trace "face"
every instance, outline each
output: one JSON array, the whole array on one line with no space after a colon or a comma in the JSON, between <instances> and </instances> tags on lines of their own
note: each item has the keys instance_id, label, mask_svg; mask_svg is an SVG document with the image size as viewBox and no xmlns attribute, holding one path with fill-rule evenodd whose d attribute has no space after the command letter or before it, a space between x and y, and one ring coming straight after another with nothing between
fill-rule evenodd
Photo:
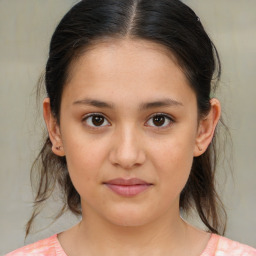
<instances>
[{"instance_id":1,"label":"face","mask_svg":"<svg viewBox=\"0 0 256 256\"><path fill-rule=\"evenodd\" d=\"M87 216L94 215L117 225L130 226L142 225L161 217L179 215L179 196L188 178L193 160L197 147L196 142L198 134L198 122L196 96L190 87L182 71L176 64L174 58L159 45L141 40L108 41L99 44L85 53L73 66L70 72L70 79L64 88L61 105L60 123L59 132L71 179L81 198L83 214Z\"/></svg>"}]
</instances>

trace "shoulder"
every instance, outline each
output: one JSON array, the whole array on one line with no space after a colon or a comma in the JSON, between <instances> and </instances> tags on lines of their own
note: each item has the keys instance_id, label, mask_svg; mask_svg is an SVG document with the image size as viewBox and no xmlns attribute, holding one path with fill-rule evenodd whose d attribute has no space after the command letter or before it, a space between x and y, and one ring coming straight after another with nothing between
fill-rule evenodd
<instances>
[{"instance_id":1,"label":"shoulder","mask_svg":"<svg viewBox=\"0 0 256 256\"><path fill-rule=\"evenodd\" d=\"M234 255L234 256L238 255L249 256L256 256L256 249L253 248L247 245L231 240L227 238L223 237L220 236L217 248L217 252L221 255Z\"/></svg>"},{"instance_id":2,"label":"shoulder","mask_svg":"<svg viewBox=\"0 0 256 256\"><path fill-rule=\"evenodd\" d=\"M57 238L57 235L54 235L50 237L36 242L25 246L18 249L9 253L6 255L4 256L33 256L37 255L44 256L54 256L61 255L66 256L61 253L59 253L59 246Z\"/></svg>"},{"instance_id":3,"label":"shoulder","mask_svg":"<svg viewBox=\"0 0 256 256\"><path fill-rule=\"evenodd\" d=\"M231 256L229 255L236 256L256 256L256 249L253 248L247 245L243 244L240 243L218 235L212 234L212 235L207 247L201 256Z\"/></svg>"}]
</instances>

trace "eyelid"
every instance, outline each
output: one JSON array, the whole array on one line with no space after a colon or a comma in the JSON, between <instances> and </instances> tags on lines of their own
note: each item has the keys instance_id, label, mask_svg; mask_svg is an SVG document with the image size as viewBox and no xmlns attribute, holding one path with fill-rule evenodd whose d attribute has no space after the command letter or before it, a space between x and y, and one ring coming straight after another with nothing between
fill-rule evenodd
<instances>
[{"instance_id":1,"label":"eyelid","mask_svg":"<svg viewBox=\"0 0 256 256\"><path fill-rule=\"evenodd\" d=\"M148 117L146 123L148 123L150 119L154 118L156 116L163 116L169 120L171 124L165 125L167 126L155 126L147 125L145 126L154 127L156 129L162 129L170 127L170 125L175 122L175 120L171 115L164 113L160 112L152 114ZM91 112L93 113L89 113L83 116L82 121L82 122L86 121L89 117L97 116L101 116L107 121L109 125L100 126L96 126L86 125L88 127L92 129L99 129L103 128L107 126L110 126L111 124L108 119L103 113L99 112Z\"/></svg>"},{"instance_id":2,"label":"eyelid","mask_svg":"<svg viewBox=\"0 0 256 256\"><path fill-rule=\"evenodd\" d=\"M108 121L108 119L103 113L99 112L95 112L87 114L82 117L82 122L84 122L89 118L95 116L102 116L109 124L109 125L100 126L96 126L86 125L88 127L92 129L99 129L110 125L109 119Z\"/></svg>"},{"instance_id":3,"label":"eyelid","mask_svg":"<svg viewBox=\"0 0 256 256\"><path fill-rule=\"evenodd\" d=\"M152 118L154 118L156 116L163 116L168 119L169 119L169 120L171 124L165 126L150 126L151 127L155 127L153 128L160 129L169 128L172 123L176 122L175 121L175 119L170 115L165 113L159 112L157 113L155 113L149 116L146 123ZM150 125L146 125L148 126Z\"/></svg>"}]
</instances>

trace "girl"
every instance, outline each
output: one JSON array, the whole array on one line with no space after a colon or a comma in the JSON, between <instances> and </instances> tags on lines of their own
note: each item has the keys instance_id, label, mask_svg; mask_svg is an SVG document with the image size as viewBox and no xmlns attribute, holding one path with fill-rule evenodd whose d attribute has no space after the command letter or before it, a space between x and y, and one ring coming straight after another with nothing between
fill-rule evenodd
<instances>
[{"instance_id":1,"label":"girl","mask_svg":"<svg viewBox=\"0 0 256 256\"><path fill-rule=\"evenodd\" d=\"M41 161L40 180L36 197L34 213L27 225L27 236L42 203L49 198L54 188L58 184L66 198L66 203L59 215L67 209L82 217L81 221L70 229L12 252L7 256L30 255L86 256L95 255L173 255L177 256L244 255L256 255L256 250L223 237L225 226L220 219L220 213L223 209L214 186L214 176L216 163L215 130L221 115L221 108L218 99L209 97L220 77L220 63L217 51L204 30L200 20L191 9L178 0L108 0L100 1L84 0L75 5L63 18L53 34L45 76L47 96L43 103L44 118L48 129L48 136L37 160ZM195 209L208 230L197 229L185 221L182 216L189 213L190 209Z\"/></svg>"}]
</instances>

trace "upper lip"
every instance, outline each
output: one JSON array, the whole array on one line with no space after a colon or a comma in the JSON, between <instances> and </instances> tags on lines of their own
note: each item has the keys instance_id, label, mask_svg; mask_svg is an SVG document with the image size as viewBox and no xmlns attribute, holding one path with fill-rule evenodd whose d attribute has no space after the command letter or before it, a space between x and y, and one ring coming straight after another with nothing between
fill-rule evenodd
<instances>
[{"instance_id":1,"label":"upper lip","mask_svg":"<svg viewBox=\"0 0 256 256\"><path fill-rule=\"evenodd\" d=\"M104 184L117 185L125 186L140 185L151 185L151 183L149 183L143 180L136 178L125 179L123 178L115 178L117 179L113 179L106 182L104 182Z\"/></svg>"}]
</instances>

